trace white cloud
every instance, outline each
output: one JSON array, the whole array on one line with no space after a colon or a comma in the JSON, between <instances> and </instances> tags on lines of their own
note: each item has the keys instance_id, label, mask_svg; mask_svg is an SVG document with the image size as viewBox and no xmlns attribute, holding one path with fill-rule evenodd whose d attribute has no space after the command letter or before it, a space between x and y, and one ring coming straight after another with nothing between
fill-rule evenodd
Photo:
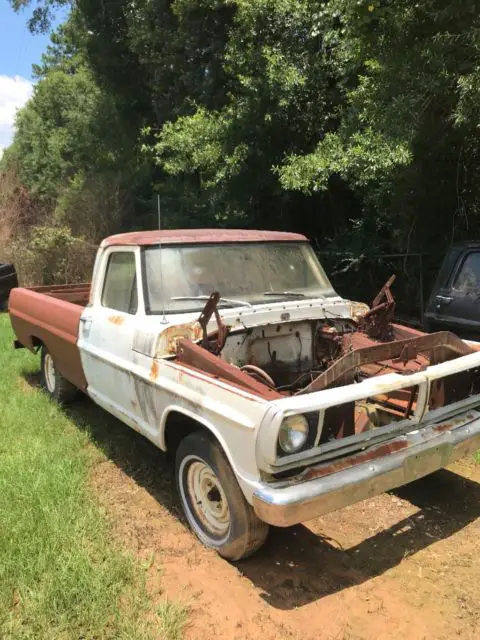
<instances>
[{"instance_id":1,"label":"white cloud","mask_svg":"<svg viewBox=\"0 0 480 640\"><path fill-rule=\"evenodd\" d=\"M0 75L0 157L4 149L11 143L13 135L15 117L17 110L25 104L32 95L33 87L33 83L29 80L17 75L16 76Z\"/></svg>"}]
</instances>

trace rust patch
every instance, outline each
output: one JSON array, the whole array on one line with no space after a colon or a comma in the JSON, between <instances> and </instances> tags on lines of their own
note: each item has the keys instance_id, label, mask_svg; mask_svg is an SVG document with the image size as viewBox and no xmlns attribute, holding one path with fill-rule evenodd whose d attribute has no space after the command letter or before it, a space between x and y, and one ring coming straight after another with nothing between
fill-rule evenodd
<instances>
[{"instance_id":1,"label":"rust patch","mask_svg":"<svg viewBox=\"0 0 480 640\"><path fill-rule=\"evenodd\" d=\"M362 453L349 458L309 469L302 477L302 480L309 480L326 476L346 469L396 452L408 447L407 441L402 440L382 445L374 450Z\"/></svg>"},{"instance_id":2,"label":"rust patch","mask_svg":"<svg viewBox=\"0 0 480 640\"><path fill-rule=\"evenodd\" d=\"M198 322L201 326L203 335L202 344L203 348L215 355L219 355L224 347L230 328L224 324L218 311L218 303L220 299L220 294L215 290L211 295L199 317ZM217 325L217 333L216 340L214 343L210 341L207 331L207 326L212 316L214 315Z\"/></svg>"},{"instance_id":3,"label":"rust patch","mask_svg":"<svg viewBox=\"0 0 480 640\"><path fill-rule=\"evenodd\" d=\"M452 429L461 425L465 424L465 419L463 418L456 418L458 419L454 419L450 422L437 425L433 427L433 430L437 432L443 432ZM474 418L470 416L466 416L467 420L469 419L473 419Z\"/></svg>"},{"instance_id":4,"label":"rust patch","mask_svg":"<svg viewBox=\"0 0 480 640\"><path fill-rule=\"evenodd\" d=\"M468 345L455 335L447 331L443 331L435 333L422 335L418 337L382 343L375 343L371 346L355 349L346 353L338 359L327 369L316 378L312 382L297 393L309 393L322 390L335 385L353 383L354 372L358 369L364 369L365 365L380 364L393 369L397 366L402 367L401 363L395 363L394 359L403 356L410 356L414 349L416 354L431 352L430 364L435 364L453 358L473 353L472 349ZM445 354L441 360L438 356L440 351ZM408 345L408 355L403 348Z\"/></svg>"},{"instance_id":5,"label":"rust patch","mask_svg":"<svg viewBox=\"0 0 480 640\"><path fill-rule=\"evenodd\" d=\"M444 424L443 424L433 427L434 431L439 432L443 432L449 430L455 426L453 423L446 423Z\"/></svg>"},{"instance_id":6,"label":"rust patch","mask_svg":"<svg viewBox=\"0 0 480 640\"><path fill-rule=\"evenodd\" d=\"M152 380L156 380L158 376L159 372L159 370L158 363L154 360L152 363L151 369L150 372L150 379Z\"/></svg>"},{"instance_id":7,"label":"rust patch","mask_svg":"<svg viewBox=\"0 0 480 640\"><path fill-rule=\"evenodd\" d=\"M134 400L132 400L131 403L132 408L135 409L136 409L138 405L136 401Z\"/></svg>"},{"instance_id":8,"label":"rust patch","mask_svg":"<svg viewBox=\"0 0 480 640\"><path fill-rule=\"evenodd\" d=\"M397 276L392 275L382 288L373 301L371 308L361 319L359 323L360 330L364 332L371 338L376 338L382 340L392 340L392 323L395 311L395 301L391 292L391 287Z\"/></svg>"},{"instance_id":9,"label":"rust patch","mask_svg":"<svg viewBox=\"0 0 480 640\"><path fill-rule=\"evenodd\" d=\"M198 341L202 336L202 329L199 323L197 321L193 322L169 326L161 333L161 343L157 349L157 355L162 355L165 353L176 354L178 347L178 341L181 339L188 339L194 342Z\"/></svg>"},{"instance_id":10,"label":"rust patch","mask_svg":"<svg viewBox=\"0 0 480 640\"><path fill-rule=\"evenodd\" d=\"M273 400L283 397L280 393L270 388L234 366L222 360L202 347L184 339L180 339L178 345L177 362L189 366L193 367L201 371L225 382L236 384L246 390L268 400Z\"/></svg>"},{"instance_id":11,"label":"rust patch","mask_svg":"<svg viewBox=\"0 0 480 640\"><path fill-rule=\"evenodd\" d=\"M110 322L110 323L118 326L122 325L125 319L124 316L117 315L113 315L108 317L108 322Z\"/></svg>"}]
</instances>

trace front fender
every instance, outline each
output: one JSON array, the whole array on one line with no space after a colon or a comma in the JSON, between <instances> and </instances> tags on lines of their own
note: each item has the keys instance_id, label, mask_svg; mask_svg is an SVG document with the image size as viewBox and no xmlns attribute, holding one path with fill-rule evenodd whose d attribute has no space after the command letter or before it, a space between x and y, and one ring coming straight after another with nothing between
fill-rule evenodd
<instances>
[{"instance_id":1,"label":"front fender","mask_svg":"<svg viewBox=\"0 0 480 640\"><path fill-rule=\"evenodd\" d=\"M232 425L225 424L222 430L222 425L179 404L171 404L165 408L160 420L158 439L158 444L162 450L167 451L166 436L166 428L169 415L173 412L180 414L198 423L211 433L220 445L231 467L248 502L251 503L253 494L259 485L260 477L255 462L255 449L256 431L246 433L243 429L242 442L235 445L235 434L228 431ZM250 449L251 456L236 456L234 451L243 445L244 453L246 449ZM245 464L245 457L251 457L251 464Z\"/></svg>"}]
</instances>

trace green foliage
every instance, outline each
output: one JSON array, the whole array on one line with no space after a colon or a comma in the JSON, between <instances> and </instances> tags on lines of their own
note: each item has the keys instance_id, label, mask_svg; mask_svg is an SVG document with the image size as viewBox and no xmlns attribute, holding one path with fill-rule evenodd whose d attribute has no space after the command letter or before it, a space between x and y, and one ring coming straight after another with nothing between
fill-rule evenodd
<instances>
[{"instance_id":1,"label":"green foliage","mask_svg":"<svg viewBox=\"0 0 480 640\"><path fill-rule=\"evenodd\" d=\"M104 163L112 162L114 157L107 145L101 148L103 140L99 135L100 124L98 120L105 112L102 96L88 69L80 67L72 74L66 73L61 69L52 69L41 82L36 85L33 98L19 114L16 123L17 129L13 146L7 152L21 159L19 164L22 180L32 193L43 198L55 198L61 185L68 181L79 168L97 161ZM95 152L96 145L101 147Z\"/></svg>"},{"instance_id":2,"label":"green foliage","mask_svg":"<svg viewBox=\"0 0 480 640\"><path fill-rule=\"evenodd\" d=\"M104 206L97 215L108 222L99 228L143 226L155 219L147 215L153 189L161 194L167 225L218 224L292 228L307 232L322 244L355 251L360 247L393 251L444 249L450 240L475 236L480 226L480 2L433 0L412 4L397 0L147 0L99 3L95 0L78 0L68 23L61 31L37 72L41 79L32 102L19 117L18 135L9 156L16 150L24 181L33 192L56 201L67 225L80 218L72 202L93 201L89 194L108 190L129 195L130 208L109 219ZM64 0L40 0L31 28L44 28L54 8L65 4ZM15 9L30 4L27 0L10 0Z\"/></svg>"},{"instance_id":3,"label":"green foliage","mask_svg":"<svg viewBox=\"0 0 480 640\"><path fill-rule=\"evenodd\" d=\"M160 620L160 628L162 636L165 640L182 640L183 636L183 631L188 619L188 608L176 602L168 600L165 600L158 609L158 613Z\"/></svg>"},{"instance_id":4,"label":"green foliage","mask_svg":"<svg viewBox=\"0 0 480 640\"><path fill-rule=\"evenodd\" d=\"M351 135L347 143L343 142L339 134L326 134L313 153L303 156L291 156L287 164L279 170L282 184L287 188L311 191L328 189L329 179L333 174L337 174L353 186L357 188L366 187L371 188L376 182L390 177L392 172L400 166L409 164L411 160L411 154L407 145L399 142L390 141L370 128L362 132L356 132Z\"/></svg>"},{"instance_id":5,"label":"green foliage","mask_svg":"<svg viewBox=\"0 0 480 640\"><path fill-rule=\"evenodd\" d=\"M183 38L175 31L176 47L182 46L186 60L196 54L188 48L192 43L186 36L203 17L203 23L216 23L214 45L208 62L197 61L203 71L203 82L189 83L187 98L182 96L183 78L181 73L177 82L178 110L190 112L164 123L153 144L154 159L169 174L188 176L197 182L197 188L202 197L207 196L213 216L230 224L241 220L243 224L282 224L280 211L287 213L296 198L281 188L274 168L287 154L304 150L308 140L328 126L337 91L332 85L332 71L327 54L316 31L312 31L309 16L315 3L309 2L206 2L198 3L183 1L174 3L174 10ZM224 23L214 22L219 11L223 11ZM213 90L206 94L207 85Z\"/></svg>"},{"instance_id":6,"label":"green foliage","mask_svg":"<svg viewBox=\"0 0 480 640\"><path fill-rule=\"evenodd\" d=\"M53 222L69 226L74 234L85 234L94 241L119 228L133 208L133 193L136 186L135 177L141 170L141 164L137 164L135 139L130 138L129 129L122 121L112 96L100 86L82 54L77 49L78 42L82 41L82 32L78 24L78 18L73 17L55 36L54 42L35 71L40 80L35 87L33 97L17 116L14 142L5 154L4 165L16 167L19 177L31 194L52 209Z\"/></svg>"},{"instance_id":7,"label":"green foliage","mask_svg":"<svg viewBox=\"0 0 480 640\"><path fill-rule=\"evenodd\" d=\"M33 226L28 233L23 234L12 240L6 257L14 260L21 282L25 286L72 283L90 280L96 251L96 246L86 242L84 238L73 236L71 230L67 227L60 227L49 224L45 226Z\"/></svg>"}]
</instances>

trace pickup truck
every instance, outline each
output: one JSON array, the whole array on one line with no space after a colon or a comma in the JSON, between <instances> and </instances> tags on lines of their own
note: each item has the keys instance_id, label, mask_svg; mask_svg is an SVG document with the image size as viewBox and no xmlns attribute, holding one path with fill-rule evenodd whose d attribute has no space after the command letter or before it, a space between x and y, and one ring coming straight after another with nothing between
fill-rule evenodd
<instances>
[{"instance_id":1,"label":"pickup truck","mask_svg":"<svg viewBox=\"0 0 480 640\"><path fill-rule=\"evenodd\" d=\"M475 339L480 338L480 242L463 242L452 245L445 256L432 290L425 312L425 327L429 330L437 330L448 329L453 331L461 337Z\"/></svg>"},{"instance_id":2,"label":"pickup truck","mask_svg":"<svg viewBox=\"0 0 480 640\"><path fill-rule=\"evenodd\" d=\"M41 353L41 379L46 392L61 403L71 400L78 390L172 456L177 490L186 520L201 541L232 561L251 555L264 543L270 525L285 527L302 522L399 486L426 475L480 448L480 345L462 340L448 331L428 334L394 323L394 302L388 281L370 307L344 299L335 292L306 237L298 234L268 231L200 229L136 232L109 237L100 244L90 284L13 289L8 307L18 347Z\"/></svg>"}]
</instances>

